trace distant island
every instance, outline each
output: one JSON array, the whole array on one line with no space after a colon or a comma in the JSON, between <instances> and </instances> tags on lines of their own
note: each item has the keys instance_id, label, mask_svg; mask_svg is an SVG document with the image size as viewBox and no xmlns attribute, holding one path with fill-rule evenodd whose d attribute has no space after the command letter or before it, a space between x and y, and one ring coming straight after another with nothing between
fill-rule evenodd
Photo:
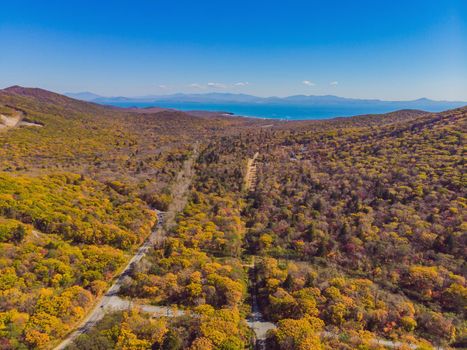
<instances>
[{"instance_id":1,"label":"distant island","mask_svg":"<svg viewBox=\"0 0 467 350\"><path fill-rule=\"evenodd\" d=\"M142 108L153 107L172 108L186 111L190 110L225 111L237 115L264 118L300 120L313 119L326 119L336 117L389 112L402 109L417 109L432 112L438 112L443 110L457 108L467 105L465 101L438 101L425 98L403 101L391 101L375 99L360 99L340 97L332 95L296 95L285 97L261 97L245 94L223 93L211 93L189 94L179 93L168 95L152 95L132 97L117 96L113 97L105 97L89 92L80 92L76 93L66 93L65 96L85 101L122 107L137 107Z\"/></svg>"}]
</instances>

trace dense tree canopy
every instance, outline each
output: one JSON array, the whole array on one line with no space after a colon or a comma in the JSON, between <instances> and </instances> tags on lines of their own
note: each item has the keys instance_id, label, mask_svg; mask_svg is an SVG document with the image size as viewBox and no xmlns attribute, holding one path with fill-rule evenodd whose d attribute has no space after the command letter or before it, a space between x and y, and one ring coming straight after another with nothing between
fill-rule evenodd
<instances>
[{"instance_id":1,"label":"dense tree canopy","mask_svg":"<svg viewBox=\"0 0 467 350\"><path fill-rule=\"evenodd\" d=\"M126 278L119 297L131 299L134 305L151 304L184 309L184 316L156 317L137 308L107 315L97 326L76 339L69 349L242 349L254 347L255 335L245 322L256 300L262 316L277 327L267 334L267 348L276 350L313 349L383 349L388 346L428 349L433 345L464 347L467 341L466 307L467 295L466 274L467 238L466 213L465 142L466 108L435 114L411 111L320 121L282 122L176 112L110 108L82 102L40 90L15 88L0 91L0 114L17 115L42 127L22 126L0 131L0 349L48 349L76 327L157 221L151 206L165 211L175 196L170 187L196 143L200 148L186 206L139 264L135 264ZM255 164L254 186L246 186L247 165Z\"/></svg>"}]
</instances>

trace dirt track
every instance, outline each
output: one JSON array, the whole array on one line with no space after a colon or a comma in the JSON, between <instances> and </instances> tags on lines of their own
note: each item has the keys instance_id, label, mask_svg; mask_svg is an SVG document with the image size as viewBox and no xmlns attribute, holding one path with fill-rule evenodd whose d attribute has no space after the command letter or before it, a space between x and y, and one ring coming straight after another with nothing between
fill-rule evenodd
<instances>
[{"instance_id":1,"label":"dirt track","mask_svg":"<svg viewBox=\"0 0 467 350\"><path fill-rule=\"evenodd\" d=\"M113 309L120 310L129 306L129 302L117 297L119 291L125 278L130 272L134 265L138 263L146 254L164 235L165 228L170 228L175 222L175 217L178 212L184 208L187 198L187 192L190 186L193 175L193 164L197 156L197 145L195 145L194 151L191 157L185 161L181 170L177 176L172 188L173 199L166 212L156 211L158 218L158 222L147 239L139 248L136 253L130 260L112 285L84 320L80 324L76 330L71 333L57 346L53 349L58 350L65 349L73 340L93 327L97 322L103 318L106 312ZM155 307L151 310L168 314L170 312L168 308L163 308ZM145 311L149 311L148 306Z\"/></svg>"},{"instance_id":2,"label":"dirt track","mask_svg":"<svg viewBox=\"0 0 467 350\"><path fill-rule=\"evenodd\" d=\"M245 189L250 192L255 190L256 184L256 173L257 169L256 164L256 160L260 153L256 152L252 158L248 159L247 164L247 169L244 182L245 184Z\"/></svg>"}]
</instances>

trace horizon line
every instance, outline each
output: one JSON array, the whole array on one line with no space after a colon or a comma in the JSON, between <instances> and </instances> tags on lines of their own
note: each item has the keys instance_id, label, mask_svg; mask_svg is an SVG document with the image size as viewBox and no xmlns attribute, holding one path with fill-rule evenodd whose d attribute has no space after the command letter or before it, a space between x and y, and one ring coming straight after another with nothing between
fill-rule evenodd
<instances>
[{"instance_id":1,"label":"horizon line","mask_svg":"<svg viewBox=\"0 0 467 350\"><path fill-rule=\"evenodd\" d=\"M15 84L0 88L0 90L4 90L15 87L30 89L39 89L63 95L69 97L68 95L88 94L97 95L96 99L103 98L109 98L107 99L117 98L138 99L145 98L168 97L176 95L195 95L200 96L212 94L216 94L221 95L225 94L230 95L240 95L258 98L261 99L266 99L275 98L282 99L299 96L310 97L335 97L344 99L377 101L386 102L410 102L422 100L426 100L436 102L461 103L467 103L467 100L458 100L436 99L424 96L416 98L387 99L374 97L350 97L331 94L304 94L306 93L289 95L276 95L262 96L251 94L238 92L224 91L187 92L182 92L180 91L171 93L161 94L133 95L103 95L87 90L74 92L72 91L61 91L39 87L22 86L22 85Z\"/></svg>"},{"instance_id":2,"label":"horizon line","mask_svg":"<svg viewBox=\"0 0 467 350\"><path fill-rule=\"evenodd\" d=\"M89 91L80 91L76 92L66 91L56 92L63 95L80 94L92 94L98 96L97 98L121 98L134 99L143 98L166 97L177 95L196 95L200 96L212 94L225 95L240 95L258 98L262 99L277 98L281 99L298 96L311 97L333 97L356 100L372 100L386 102L408 102L422 100L427 100L437 102L456 102L467 103L467 100L458 100L436 99L424 96L416 98L387 99L374 97L352 97L329 94L308 94L278 95L271 95L263 96L238 92L225 91L223 92L217 91L195 92L182 92L180 91L171 93L163 94L132 95L102 95Z\"/></svg>"}]
</instances>

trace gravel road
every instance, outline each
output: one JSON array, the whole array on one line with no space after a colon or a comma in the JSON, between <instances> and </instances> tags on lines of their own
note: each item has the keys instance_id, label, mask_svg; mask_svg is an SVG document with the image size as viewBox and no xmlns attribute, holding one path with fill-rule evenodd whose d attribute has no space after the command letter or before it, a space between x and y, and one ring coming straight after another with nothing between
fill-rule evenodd
<instances>
[{"instance_id":1,"label":"gravel road","mask_svg":"<svg viewBox=\"0 0 467 350\"><path fill-rule=\"evenodd\" d=\"M120 309L124 305L125 301L117 296L126 276L130 273L131 269L139 262L163 235L166 227L170 228L175 222L175 217L178 212L183 209L186 203L188 190L190 186L193 175L193 164L197 156L198 143L194 147L194 151L191 157L185 161L180 172L178 173L172 188L173 199L166 213L156 210L158 221L147 240L140 246L136 253L130 260L112 285L84 320L80 324L76 330L71 333L57 346L53 349L58 350L65 349L73 340L93 327L98 321L102 319L107 311L111 309ZM161 312L170 315L171 310L167 308L145 305L142 311L155 312ZM128 303L125 308L128 308Z\"/></svg>"}]
</instances>

